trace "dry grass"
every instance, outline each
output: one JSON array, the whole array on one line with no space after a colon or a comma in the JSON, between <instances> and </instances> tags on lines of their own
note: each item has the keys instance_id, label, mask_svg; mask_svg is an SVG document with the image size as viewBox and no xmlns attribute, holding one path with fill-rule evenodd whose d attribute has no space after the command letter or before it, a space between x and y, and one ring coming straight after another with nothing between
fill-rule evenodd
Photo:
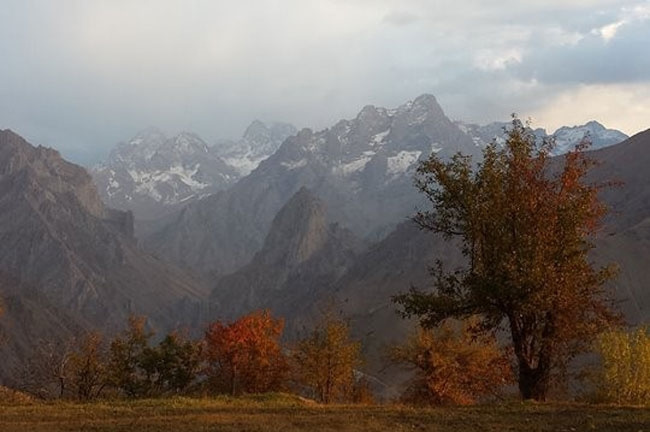
<instances>
[{"instance_id":1,"label":"dry grass","mask_svg":"<svg viewBox=\"0 0 650 432\"><path fill-rule=\"evenodd\" d=\"M514 404L426 409L419 409L396 406L319 406L289 395L262 395L236 399L228 398L199 399L179 398L156 400L95 402L87 404L64 402L47 403L27 402L20 404L0 404L0 432L25 431L307 431L391 431L439 431L443 432L502 431L625 431L650 431L650 409L624 407L560 404Z\"/></svg>"},{"instance_id":2,"label":"dry grass","mask_svg":"<svg viewBox=\"0 0 650 432\"><path fill-rule=\"evenodd\" d=\"M0 407L6 405L12 405L16 404L21 405L28 404L33 402L33 398L26 394L6 387L0 386Z\"/></svg>"}]
</instances>

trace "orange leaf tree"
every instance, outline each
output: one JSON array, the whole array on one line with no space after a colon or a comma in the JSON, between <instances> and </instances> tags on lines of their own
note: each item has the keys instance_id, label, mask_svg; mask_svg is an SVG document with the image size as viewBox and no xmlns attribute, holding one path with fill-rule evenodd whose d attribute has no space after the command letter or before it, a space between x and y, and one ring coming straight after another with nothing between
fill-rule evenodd
<instances>
[{"instance_id":1,"label":"orange leaf tree","mask_svg":"<svg viewBox=\"0 0 650 432\"><path fill-rule=\"evenodd\" d=\"M498 347L495 335L483 335L477 338L471 330L472 321L453 324L447 321L434 329L420 329L404 344L393 347L390 352L391 359L398 364L405 364L416 371L403 396L404 401L420 404L442 405L447 404L472 404L486 397L498 395L505 386L512 383L511 363L505 351Z\"/></svg>"},{"instance_id":2,"label":"orange leaf tree","mask_svg":"<svg viewBox=\"0 0 650 432\"><path fill-rule=\"evenodd\" d=\"M207 364L206 372L212 389L218 392L228 392L234 395L241 392L250 393L257 393L280 390L284 385L288 371L288 364L280 343L280 339L284 325L283 320L273 318L268 311L256 311L229 324L218 321L211 324L205 334L205 349L204 353Z\"/></svg>"},{"instance_id":3,"label":"orange leaf tree","mask_svg":"<svg viewBox=\"0 0 650 432\"><path fill-rule=\"evenodd\" d=\"M439 262L436 289L432 292L414 290L396 298L406 316L419 316L423 325L431 327L450 317L465 318L476 315L482 318L478 329L488 332L505 326L510 335L517 361L519 390L523 398L544 400L548 391L553 372L564 369L571 358L589 347L590 342L616 315L612 312L610 299L603 290L603 283L614 274L612 267L594 268L587 255L592 246L590 239L597 229L606 210L598 198L599 185L588 184L585 179L594 162L585 155L585 142L561 159L553 162L548 155L553 143L537 144L534 135L518 120L514 118L504 146L493 143L484 150L483 160L476 169L470 158L458 155L448 162L442 161L434 154L418 168L417 185L432 204L432 209L416 215L415 220L422 228L441 234L448 239L459 238L468 266L451 273L445 272Z\"/></svg>"}]
</instances>

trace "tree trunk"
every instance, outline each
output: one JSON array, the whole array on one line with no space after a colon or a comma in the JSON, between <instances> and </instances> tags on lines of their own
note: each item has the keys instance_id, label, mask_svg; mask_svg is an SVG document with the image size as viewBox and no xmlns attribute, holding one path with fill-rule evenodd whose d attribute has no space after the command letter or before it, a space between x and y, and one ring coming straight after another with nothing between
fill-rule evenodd
<instances>
[{"instance_id":1,"label":"tree trunk","mask_svg":"<svg viewBox=\"0 0 650 432\"><path fill-rule=\"evenodd\" d=\"M232 396L236 396L236 367L232 366L231 372L230 387L230 392Z\"/></svg>"},{"instance_id":2,"label":"tree trunk","mask_svg":"<svg viewBox=\"0 0 650 432\"><path fill-rule=\"evenodd\" d=\"M510 316L509 321L513 346L518 362L518 384L521 397L525 400L532 399L538 401L545 401L549 389L550 381L551 364L550 359L544 350L536 353L531 353L524 342L526 338L522 333L522 326L519 321ZM537 364L532 368L530 364Z\"/></svg>"},{"instance_id":3,"label":"tree trunk","mask_svg":"<svg viewBox=\"0 0 650 432\"><path fill-rule=\"evenodd\" d=\"M519 389L522 399L526 400L530 399L538 401L545 401L549 388L550 372L547 368L540 366L531 369L525 362L519 361Z\"/></svg>"}]
</instances>

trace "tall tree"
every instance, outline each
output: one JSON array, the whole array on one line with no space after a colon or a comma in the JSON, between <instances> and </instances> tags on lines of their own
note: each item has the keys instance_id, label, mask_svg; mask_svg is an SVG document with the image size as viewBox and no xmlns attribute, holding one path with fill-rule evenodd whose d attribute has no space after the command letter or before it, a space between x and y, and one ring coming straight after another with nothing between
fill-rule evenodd
<instances>
[{"instance_id":1,"label":"tall tree","mask_svg":"<svg viewBox=\"0 0 650 432\"><path fill-rule=\"evenodd\" d=\"M69 365L76 341L72 338L58 343L41 340L38 343L31 357L19 367L16 373L17 388L40 398L47 399L61 398L66 394L70 376L70 369Z\"/></svg>"},{"instance_id":2,"label":"tall tree","mask_svg":"<svg viewBox=\"0 0 650 432\"><path fill-rule=\"evenodd\" d=\"M228 392L234 395L241 392L250 393L257 393L280 390L284 385L288 369L287 361L281 347L280 342L284 324L283 320L273 318L267 310L253 312L228 325L218 321L211 324L205 334L205 345L204 356L207 363L206 373L212 388L218 392Z\"/></svg>"},{"instance_id":3,"label":"tall tree","mask_svg":"<svg viewBox=\"0 0 650 432\"><path fill-rule=\"evenodd\" d=\"M71 355L69 363L69 375L71 391L76 398L80 400L88 400L99 397L107 383L106 370L106 351L101 333L95 332L91 332L81 339L76 348Z\"/></svg>"},{"instance_id":4,"label":"tall tree","mask_svg":"<svg viewBox=\"0 0 650 432\"><path fill-rule=\"evenodd\" d=\"M116 387L120 389L129 397L140 397L149 394L152 386L151 370L146 356L149 349L149 341L154 334L145 329L146 317L130 316L128 323L128 327L122 334L111 341L109 353L108 371L109 381Z\"/></svg>"},{"instance_id":5,"label":"tall tree","mask_svg":"<svg viewBox=\"0 0 650 432\"><path fill-rule=\"evenodd\" d=\"M165 337L156 347L148 349L145 354L147 365L146 369L154 372L150 375L155 378L153 386L156 393L180 393L186 390L196 378L199 372L201 360L201 344L187 339L177 332L172 332Z\"/></svg>"},{"instance_id":6,"label":"tall tree","mask_svg":"<svg viewBox=\"0 0 650 432\"><path fill-rule=\"evenodd\" d=\"M450 317L465 318L476 315L481 319L476 331L491 332L505 325L510 335L517 361L519 389L523 398L541 400L546 398L553 372L564 369L574 356L587 348L595 336L616 317L602 284L614 274L613 267L595 268L586 256L592 247L591 239L599 227L607 208L598 200L599 185L590 184L584 179L594 163L583 151L589 146L585 141L560 160L551 160L548 154L554 143L548 141L538 145L533 134L515 117L503 146L493 143L484 150L483 160L475 167L469 157L457 155L445 163L434 154L419 166L416 184L432 204L432 210L418 213L414 219L422 228L441 234L447 239L458 238L468 264L466 268L446 273L438 262L435 291L425 292L415 289L396 298L405 316L420 316L422 325L431 327Z\"/></svg>"},{"instance_id":7,"label":"tall tree","mask_svg":"<svg viewBox=\"0 0 650 432\"><path fill-rule=\"evenodd\" d=\"M297 368L300 382L312 388L321 402L326 403L337 401L348 401L352 399L355 391L355 368L361 366L360 343L350 338L348 325L343 321L330 318L326 318L323 324L315 329L309 337L299 342L293 357Z\"/></svg>"}]
</instances>

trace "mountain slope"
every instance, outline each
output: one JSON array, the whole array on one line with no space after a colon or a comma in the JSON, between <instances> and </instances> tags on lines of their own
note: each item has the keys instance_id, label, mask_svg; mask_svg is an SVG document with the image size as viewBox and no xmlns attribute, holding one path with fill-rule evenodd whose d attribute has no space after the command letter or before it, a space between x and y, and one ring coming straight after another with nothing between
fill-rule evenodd
<instances>
[{"instance_id":1,"label":"mountain slope","mask_svg":"<svg viewBox=\"0 0 650 432\"><path fill-rule=\"evenodd\" d=\"M153 327L168 329L178 324L181 317L175 315L179 302L198 301L205 295L204 286L189 275L141 251L132 236L132 217L130 213L107 209L101 201L91 178L82 167L64 161L56 151L41 147L35 148L13 132L0 130L0 273L5 281L0 297L8 296L29 304L34 320L40 314L57 315L46 311L62 311L76 327L112 329L122 326L130 313L149 315ZM9 308L4 320L16 320L24 326L30 326L29 317L17 318L21 308ZM24 297L20 287L29 287Z\"/></svg>"},{"instance_id":2,"label":"mountain slope","mask_svg":"<svg viewBox=\"0 0 650 432\"><path fill-rule=\"evenodd\" d=\"M212 292L211 299L220 316L235 317L259 308L268 308L280 316L296 316L296 311L307 307L319 299L330 294L334 283L352 264L364 245L351 233L335 224L327 224L323 203L309 192L306 188L302 188L291 198L274 219L263 246L250 263L234 273L221 278ZM291 322L291 329L295 329L297 323Z\"/></svg>"},{"instance_id":3,"label":"mountain slope","mask_svg":"<svg viewBox=\"0 0 650 432\"><path fill-rule=\"evenodd\" d=\"M455 153L476 154L479 148L448 119L432 95L424 95L393 110L370 106L364 107L355 119L341 121L331 128L318 132L305 129L285 141L276 153L263 162L249 175L229 189L189 205L169 224L146 239L146 246L170 259L206 273L230 273L248 262L260 248L276 213L301 187L306 186L326 204L328 222L338 222L363 238L380 239L398 223L411 214L422 199L412 185L412 178L417 162L435 151L445 158Z\"/></svg>"},{"instance_id":4,"label":"mountain slope","mask_svg":"<svg viewBox=\"0 0 650 432\"><path fill-rule=\"evenodd\" d=\"M603 198L611 208L607 221L610 228L619 231L632 227L641 222L650 215L650 176L648 168L650 164L650 130L646 130L617 145L592 152L594 157L601 164L594 169L590 178L594 182L604 182L613 181L621 183L618 187L607 188L603 193Z\"/></svg>"}]
</instances>

